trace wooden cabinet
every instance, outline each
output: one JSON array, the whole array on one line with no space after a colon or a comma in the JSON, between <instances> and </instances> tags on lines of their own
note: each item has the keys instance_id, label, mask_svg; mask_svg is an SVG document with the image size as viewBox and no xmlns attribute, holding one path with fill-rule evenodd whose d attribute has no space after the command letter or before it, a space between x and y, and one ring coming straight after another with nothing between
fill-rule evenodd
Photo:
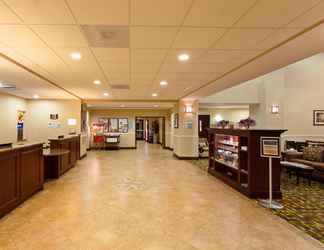
<instances>
[{"instance_id":1,"label":"wooden cabinet","mask_svg":"<svg viewBox=\"0 0 324 250\"><path fill-rule=\"evenodd\" d=\"M208 129L209 151L209 165L208 172L219 178L234 188L251 198L269 198L269 172L268 159L260 156L260 137L279 137L285 130L255 130L251 129L245 130L221 129ZM280 189L280 159L273 159L273 170L272 174L273 186L273 198L279 198L282 196Z\"/></svg>"},{"instance_id":2,"label":"wooden cabinet","mask_svg":"<svg viewBox=\"0 0 324 250\"><path fill-rule=\"evenodd\" d=\"M70 156L70 151L65 149L48 149L44 150L44 178L47 179L58 178L70 168L69 166Z\"/></svg>"},{"instance_id":3,"label":"wooden cabinet","mask_svg":"<svg viewBox=\"0 0 324 250\"><path fill-rule=\"evenodd\" d=\"M76 136L70 136L65 138L57 139L50 139L50 146L51 150L53 149L64 150L68 150L69 152L67 155L62 158L62 164L60 164L60 171L59 175L60 175L72 168L80 158L80 136L78 135ZM67 160L67 165L66 163Z\"/></svg>"},{"instance_id":4,"label":"wooden cabinet","mask_svg":"<svg viewBox=\"0 0 324 250\"><path fill-rule=\"evenodd\" d=\"M21 192L21 199L25 199L32 195L35 191L41 189L43 185L43 166L42 147L32 147L31 149L27 148L26 150L22 150L20 154L21 170L20 184Z\"/></svg>"},{"instance_id":5,"label":"wooden cabinet","mask_svg":"<svg viewBox=\"0 0 324 250\"><path fill-rule=\"evenodd\" d=\"M31 144L29 145L14 147L0 150L0 217L10 211L36 192L43 188L43 167L42 144Z\"/></svg>"}]
</instances>

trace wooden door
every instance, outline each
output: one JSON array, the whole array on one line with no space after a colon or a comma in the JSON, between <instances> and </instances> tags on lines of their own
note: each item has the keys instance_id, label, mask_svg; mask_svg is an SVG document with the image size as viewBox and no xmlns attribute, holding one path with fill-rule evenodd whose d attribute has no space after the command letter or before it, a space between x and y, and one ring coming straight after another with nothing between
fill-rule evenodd
<instances>
[{"instance_id":1,"label":"wooden door","mask_svg":"<svg viewBox=\"0 0 324 250\"><path fill-rule=\"evenodd\" d=\"M208 138L208 133L207 128L211 127L210 126L210 115L198 115L198 128L199 138Z\"/></svg>"}]
</instances>

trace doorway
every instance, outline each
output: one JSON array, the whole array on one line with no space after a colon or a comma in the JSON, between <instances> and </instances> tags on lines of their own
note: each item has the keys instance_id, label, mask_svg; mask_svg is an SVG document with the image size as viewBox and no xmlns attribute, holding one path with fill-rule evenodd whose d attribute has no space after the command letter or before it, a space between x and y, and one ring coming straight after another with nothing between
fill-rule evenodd
<instances>
[{"instance_id":1,"label":"doorway","mask_svg":"<svg viewBox=\"0 0 324 250\"><path fill-rule=\"evenodd\" d=\"M156 144L160 144L164 149L165 145L165 117L135 117L136 125L135 140L135 146L137 149L137 141L144 141L147 143Z\"/></svg>"},{"instance_id":2,"label":"doorway","mask_svg":"<svg viewBox=\"0 0 324 250\"><path fill-rule=\"evenodd\" d=\"M198 128L199 138L208 138L208 133L207 128L210 128L210 115L198 115Z\"/></svg>"}]
</instances>

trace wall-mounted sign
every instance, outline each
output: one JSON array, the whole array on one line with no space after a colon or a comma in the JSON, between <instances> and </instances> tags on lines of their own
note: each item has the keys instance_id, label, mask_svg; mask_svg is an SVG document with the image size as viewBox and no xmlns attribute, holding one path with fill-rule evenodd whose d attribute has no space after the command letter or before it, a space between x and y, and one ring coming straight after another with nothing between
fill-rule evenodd
<instances>
[{"instance_id":1,"label":"wall-mounted sign","mask_svg":"<svg viewBox=\"0 0 324 250\"><path fill-rule=\"evenodd\" d=\"M174 115L173 127L176 128L180 127L179 126L179 115L180 114L176 113Z\"/></svg>"},{"instance_id":2,"label":"wall-mounted sign","mask_svg":"<svg viewBox=\"0 0 324 250\"><path fill-rule=\"evenodd\" d=\"M262 137L260 138L260 142L261 150L260 148L261 157L276 158L280 158L280 138L278 137Z\"/></svg>"},{"instance_id":3,"label":"wall-mounted sign","mask_svg":"<svg viewBox=\"0 0 324 250\"><path fill-rule=\"evenodd\" d=\"M22 141L24 138L24 119L26 111L18 111L17 118L17 141Z\"/></svg>"},{"instance_id":4,"label":"wall-mounted sign","mask_svg":"<svg viewBox=\"0 0 324 250\"><path fill-rule=\"evenodd\" d=\"M60 128L61 126L61 124L57 121L51 121L49 122L48 123L48 128Z\"/></svg>"},{"instance_id":5,"label":"wall-mounted sign","mask_svg":"<svg viewBox=\"0 0 324 250\"><path fill-rule=\"evenodd\" d=\"M193 124L192 121L188 121L186 122L185 123L185 128L188 129L192 129Z\"/></svg>"}]
</instances>

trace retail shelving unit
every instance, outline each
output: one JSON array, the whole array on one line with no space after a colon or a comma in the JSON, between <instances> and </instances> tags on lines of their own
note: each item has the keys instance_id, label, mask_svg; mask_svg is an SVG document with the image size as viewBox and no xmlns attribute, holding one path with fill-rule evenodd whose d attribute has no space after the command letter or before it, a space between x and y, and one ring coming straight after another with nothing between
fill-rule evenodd
<instances>
[{"instance_id":1,"label":"retail shelving unit","mask_svg":"<svg viewBox=\"0 0 324 250\"><path fill-rule=\"evenodd\" d=\"M209 151L209 166L208 170L210 174L221 179L229 185L251 198L267 198L269 195L269 180L268 159L260 157L260 137L280 137L280 134L284 132L284 130L268 130L246 129L208 129ZM273 194L275 198L281 198L280 183L280 163L279 159L273 159Z\"/></svg>"}]
</instances>

